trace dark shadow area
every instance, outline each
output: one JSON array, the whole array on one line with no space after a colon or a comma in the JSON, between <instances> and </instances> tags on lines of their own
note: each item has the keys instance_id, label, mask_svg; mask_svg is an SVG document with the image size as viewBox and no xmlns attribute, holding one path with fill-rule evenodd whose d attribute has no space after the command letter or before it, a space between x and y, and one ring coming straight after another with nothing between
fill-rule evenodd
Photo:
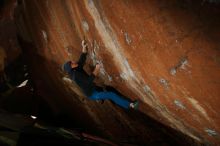
<instances>
[{"instance_id":1,"label":"dark shadow area","mask_svg":"<svg viewBox=\"0 0 220 146\"><path fill-rule=\"evenodd\" d=\"M0 3L0 9L2 9L4 7L5 1L6 0L1 0Z\"/></svg>"},{"instance_id":2,"label":"dark shadow area","mask_svg":"<svg viewBox=\"0 0 220 146\"><path fill-rule=\"evenodd\" d=\"M155 131L161 133L162 133L162 137L154 137L154 139L149 139L148 142L152 145L159 145L168 144L173 146L177 145L184 146L192 145L193 146L197 146L206 145L204 144L199 142L184 134L179 131L176 130L161 123L155 120L143 113L139 111L135 111L131 110L128 115L132 118L130 119L137 119L144 123L146 123L147 127L153 131ZM141 146L141 143L140 144Z\"/></svg>"},{"instance_id":3,"label":"dark shadow area","mask_svg":"<svg viewBox=\"0 0 220 146\"><path fill-rule=\"evenodd\" d=\"M81 146L90 146L113 145L107 143L112 143L106 140L106 141L102 142L97 139L92 139L85 137L83 137L83 133L76 131L70 131L65 129L59 128L48 127L44 129L33 127L27 127L25 128L24 128L20 135L19 142L18 140L17 146L24 146L22 145L29 146L37 146L48 145L61 146L59 145L70 146L74 145Z\"/></svg>"}]
</instances>

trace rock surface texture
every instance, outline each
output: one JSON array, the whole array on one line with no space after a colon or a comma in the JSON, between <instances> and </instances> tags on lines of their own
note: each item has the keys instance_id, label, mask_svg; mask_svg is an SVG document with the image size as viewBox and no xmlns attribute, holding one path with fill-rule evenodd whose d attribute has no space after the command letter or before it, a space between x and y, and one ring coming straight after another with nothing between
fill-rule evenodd
<instances>
[{"instance_id":1,"label":"rock surface texture","mask_svg":"<svg viewBox=\"0 0 220 146\"><path fill-rule=\"evenodd\" d=\"M91 66L100 63L102 67L99 78L96 82L101 85L110 85L132 100L137 100L141 101L140 110L143 114L151 117L159 122L176 130L190 137L199 143L220 145L220 71L220 6L206 1L172 0L168 1L162 0L153 0L151 1L139 0L44 0L22 0L19 13L22 15L18 18L19 31L25 40L31 38L32 42L36 48L34 52L38 54L42 61L38 61L33 57L29 57L32 59L33 73L37 79L37 87L41 89L40 93L45 94L49 90L55 93L59 91L60 96L55 98L54 96L48 95L50 102L54 102L57 107L64 107L66 111L71 112L75 108L82 106L86 114L84 116L92 117L94 123L101 125L107 121L111 121L104 126L107 127L118 120L133 131L139 131L144 133L144 129L132 126L133 122L129 120L124 111L108 102L102 105L86 100L76 86L70 82L68 78L61 72L60 67L66 60L77 60L81 52L81 40L86 39L89 45L89 54L87 59L86 70L91 74ZM117 130L121 126L108 130L108 134L117 137ZM112 120L113 114L117 114L118 119ZM71 107L77 103L77 107ZM29 32L29 37L25 32ZM46 80L47 84L42 82Z\"/></svg>"}]
</instances>

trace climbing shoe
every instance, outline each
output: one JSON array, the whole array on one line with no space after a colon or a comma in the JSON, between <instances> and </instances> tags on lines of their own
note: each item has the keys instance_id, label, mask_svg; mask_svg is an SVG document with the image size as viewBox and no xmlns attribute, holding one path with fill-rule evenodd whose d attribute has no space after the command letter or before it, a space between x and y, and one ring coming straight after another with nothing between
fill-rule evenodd
<instances>
[{"instance_id":1,"label":"climbing shoe","mask_svg":"<svg viewBox=\"0 0 220 146\"><path fill-rule=\"evenodd\" d=\"M130 103L130 108L137 110L139 106L139 102L137 101Z\"/></svg>"}]
</instances>

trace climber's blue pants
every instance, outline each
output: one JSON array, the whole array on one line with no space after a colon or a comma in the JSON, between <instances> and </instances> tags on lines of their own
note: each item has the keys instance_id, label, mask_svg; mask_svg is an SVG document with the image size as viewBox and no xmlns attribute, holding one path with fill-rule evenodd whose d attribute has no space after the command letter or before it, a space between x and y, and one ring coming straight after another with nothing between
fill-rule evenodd
<instances>
[{"instance_id":1,"label":"climber's blue pants","mask_svg":"<svg viewBox=\"0 0 220 146\"><path fill-rule=\"evenodd\" d=\"M130 102L117 94L113 92L105 91L98 91L94 90L91 96L89 96L90 99L95 100L103 100L107 99L112 101L118 105L126 109L128 109L130 104Z\"/></svg>"}]
</instances>

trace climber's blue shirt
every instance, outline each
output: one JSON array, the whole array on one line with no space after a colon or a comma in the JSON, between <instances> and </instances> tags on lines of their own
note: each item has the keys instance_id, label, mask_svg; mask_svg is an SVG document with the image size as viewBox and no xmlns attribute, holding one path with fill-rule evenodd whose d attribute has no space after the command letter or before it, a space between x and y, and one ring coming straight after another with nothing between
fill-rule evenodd
<instances>
[{"instance_id":1,"label":"climber's blue shirt","mask_svg":"<svg viewBox=\"0 0 220 146\"><path fill-rule=\"evenodd\" d=\"M78 62L78 67L74 68L71 68L71 63L70 61L65 63L64 65L64 69L69 75L71 79L77 83L77 84L82 90L85 95L89 97L90 95L91 97L93 90L94 92L95 86L95 84L93 82L95 78L96 77L92 74L93 75L88 75L83 69L84 64L85 64L87 53L82 53Z\"/></svg>"}]
</instances>

